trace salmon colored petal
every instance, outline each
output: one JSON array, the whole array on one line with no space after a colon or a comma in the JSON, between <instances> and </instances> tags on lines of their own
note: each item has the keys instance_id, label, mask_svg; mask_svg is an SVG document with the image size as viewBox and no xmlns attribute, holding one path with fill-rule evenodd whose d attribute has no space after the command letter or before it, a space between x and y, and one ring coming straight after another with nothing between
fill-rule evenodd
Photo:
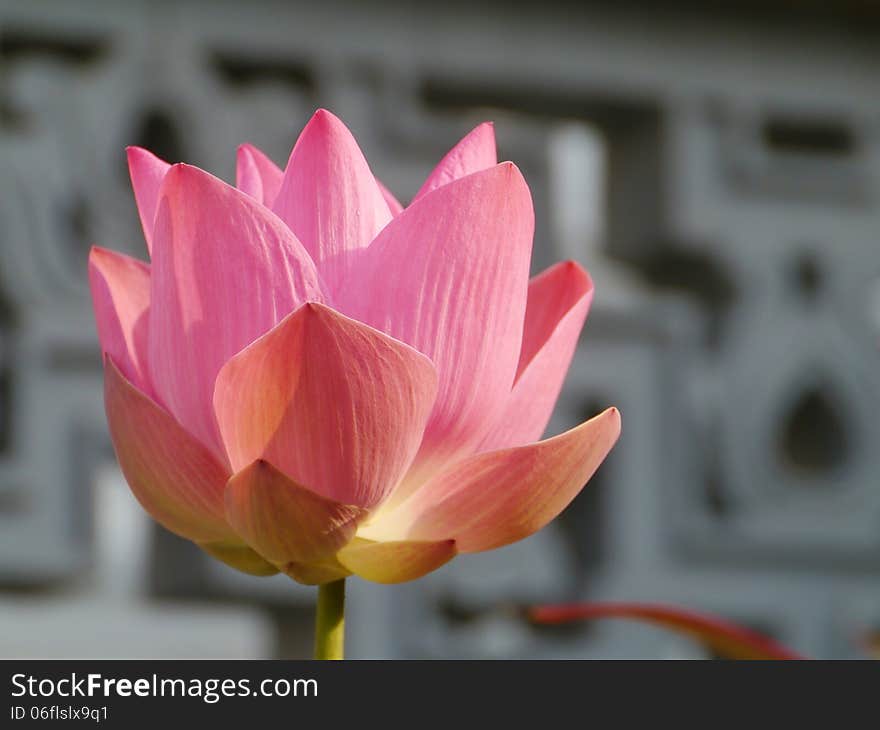
<instances>
[{"instance_id":1,"label":"salmon colored petal","mask_svg":"<svg viewBox=\"0 0 880 730\"><path fill-rule=\"evenodd\" d=\"M254 199L201 170L185 165L175 165L166 175L155 227L149 331L149 359L152 382L158 397L179 422L196 437L220 451L220 441L213 413L212 399L215 377L227 360L271 328L303 302L323 299L322 287L312 261L283 222Z\"/></svg>"},{"instance_id":2,"label":"salmon colored petal","mask_svg":"<svg viewBox=\"0 0 880 730\"><path fill-rule=\"evenodd\" d=\"M280 168L267 156L253 145L245 143L239 147L237 153L236 178L236 187L254 198L263 205L268 207L272 206L280 190L283 174Z\"/></svg>"},{"instance_id":3,"label":"salmon colored petal","mask_svg":"<svg viewBox=\"0 0 880 730\"><path fill-rule=\"evenodd\" d=\"M522 337L534 219L530 192L518 169L509 162L447 184L410 205L385 228L369 248L356 274L338 294L339 310L409 344L432 359L439 373L439 393L427 428L416 474L423 473L452 458L472 453L504 407L514 381ZM403 492L419 481L410 474ZM395 501L404 495L396 492Z\"/></svg>"},{"instance_id":4,"label":"salmon colored petal","mask_svg":"<svg viewBox=\"0 0 880 730\"><path fill-rule=\"evenodd\" d=\"M394 217L402 211L404 207L397 199L394 195L380 180L376 179L376 182L388 206L390 212Z\"/></svg>"},{"instance_id":5,"label":"salmon colored petal","mask_svg":"<svg viewBox=\"0 0 880 730\"><path fill-rule=\"evenodd\" d=\"M327 498L368 508L380 502L405 472L416 452L436 394L437 375L430 361L412 348L320 304L306 304L228 362L217 377L214 400L215 412L225 446L235 471L260 458L267 459L292 478Z\"/></svg>"},{"instance_id":6,"label":"salmon colored petal","mask_svg":"<svg viewBox=\"0 0 880 730\"><path fill-rule=\"evenodd\" d=\"M355 266L360 254L392 217L382 192L352 134L338 118L323 109L317 111L302 132L290 156L281 187L273 208L294 232L314 260L331 294L335 292L348 272Z\"/></svg>"},{"instance_id":7,"label":"salmon colored petal","mask_svg":"<svg viewBox=\"0 0 880 730\"><path fill-rule=\"evenodd\" d=\"M432 172L414 198L413 202L435 189L467 175L493 167L497 164L497 155L494 125L490 122L485 122L476 127L454 146L444 157Z\"/></svg>"},{"instance_id":8,"label":"salmon colored petal","mask_svg":"<svg viewBox=\"0 0 880 730\"><path fill-rule=\"evenodd\" d=\"M258 576L270 576L280 572L277 567L268 562L247 545L224 542L212 542L210 543L200 543L199 546L208 554L233 568L245 573Z\"/></svg>"},{"instance_id":9,"label":"salmon colored petal","mask_svg":"<svg viewBox=\"0 0 880 730\"><path fill-rule=\"evenodd\" d=\"M401 541L387 542L373 542L357 538L337 553L337 560L349 570L360 577L374 582L386 584L400 583L416 579L442 566L456 555L455 540L432 542Z\"/></svg>"},{"instance_id":10,"label":"salmon colored petal","mask_svg":"<svg viewBox=\"0 0 880 730\"><path fill-rule=\"evenodd\" d=\"M130 176L140 219L148 250L152 254L153 236L153 229L158 206L159 191L165 176L171 165L143 148L132 146L126 149Z\"/></svg>"},{"instance_id":11,"label":"salmon colored petal","mask_svg":"<svg viewBox=\"0 0 880 730\"><path fill-rule=\"evenodd\" d=\"M150 266L140 261L119 253L93 246L89 255L89 281L101 350L112 357L125 377L141 390L150 395L151 391L146 374L148 312L150 300Z\"/></svg>"},{"instance_id":12,"label":"salmon colored petal","mask_svg":"<svg viewBox=\"0 0 880 730\"><path fill-rule=\"evenodd\" d=\"M492 430L480 446L480 451L492 450L531 443L539 439L547 427L567 373L593 297L593 284L587 272L574 262L562 262L531 279L525 318L524 332L517 377L505 409Z\"/></svg>"},{"instance_id":13,"label":"salmon colored petal","mask_svg":"<svg viewBox=\"0 0 880 730\"><path fill-rule=\"evenodd\" d=\"M472 456L433 478L396 509L381 512L372 524L365 525L359 535L369 539L390 540L401 534L408 540L434 541L444 539L455 539L459 552L468 553L497 548L524 538L539 530L557 516L577 495L601 463L615 442L620 432L620 418L616 408L610 408L598 416L559 436L530 445Z\"/></svg>"},{"instance_id":14,"label":"salmon colored petal","mask_svg":"<svg viewBox=\"0 0 880 730\"><path fill-rule=\"evenodd\" d=\"M226 522L223 498L228 471L208 450L181 427L174 418L129 382L117 368L110 356L105 361L105 406L111 437L121 469L134 495L149 514L170 531L197 542L236 541L236 537Z\"/></svg>"},{"instance_id":15,"label":"salmon colored petal","mask_svg":"<svg viewBox=\"0 0 880 730\"><path fill-rule=\"evenodd\" d=\"M732 659L755 660L800 660L806 658L769 638L720 618L706 614L664 605L635 603L596 603L539 606L529 610L529 618L536 623L547 624L561 624L579 620L614 618L638 620L656 624L669 629L692 636L720 655Z\"/></svg>"},{"instance_id":16,"label":"salmon colored petal","mask_svg":"<svg viewBox=\"0 0 880 730\"><path fill-rule=\"evenodd\" d=\"M355 506L342 504L324 498L291 480L266 461L258 460L235 475L227 484L225 498L227 519L238 534L258 553L269 562L279 566L289 563L311 563L331 556L353 538L358 522L366 515L365 511Z\"/></svg>"}]
</instances>

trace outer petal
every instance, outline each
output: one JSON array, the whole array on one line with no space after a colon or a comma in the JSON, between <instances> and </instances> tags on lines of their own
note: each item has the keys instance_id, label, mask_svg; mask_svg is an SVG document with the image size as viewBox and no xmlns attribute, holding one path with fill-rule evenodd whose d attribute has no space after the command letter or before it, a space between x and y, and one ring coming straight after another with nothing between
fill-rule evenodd
<instances>
[{"instance_id":1,"label":"outer petal","mask_svg":"<svg viewBox=\"0 0 880 730\"><path fill-rule=\"evenodd\" d=\"M360 253L392 217L381 191L353 136L338 118L323 109L317 111L301 134L290 156L274 209L295 233L315 261L331 293L335 292L343 279L356 263Z\"/></svg>"},{"instance_id":2,"label":"outer petal","mask_svg":"<svg viewBox=\"0 0 880 730\"><path fill-rule=\"evenodd\" d=\"M259 458L266 458L291 477L328 498L367 507L377 504L399 480L415 455L436 394L437 378L432 362L412 348L322 305L309 303L287 317L278 326L230 360L217 377L214 400L215 411L225 447L235 470Z\"/></svg>"},{"instance_id":3,"label":"outer petal","mask_svg":"<svg viewBox=\"0 0 880 730\"><path fill-rule=\"evenodd\" d=\"M239 147L237 153L236 180L236 187L254 198L262 204L268 207L272 206L280 190L283 173L273 161L261 151L253 145L245 143Z\"/></svg>"},{"instance_id":4,"label":"outer petal","mask_svg":"<svg viewBox=\"0 0 880 730\"><path fill-rule=\"evenodd\" d=\"M549 421L571 361L593 297L593 284L587 272L574 262L563 262L552 267L537 276L530 282L522 345L517 377L507 405L495 426L480 446L481 451L517 446L533 442L541 437Z\"/></svg>"},{"instance_id":5,"label":"outer petal","mask_svg":"<svg viewBox=\"0 0 880 730\"><path fill-rule=\"evenodd\" d=\"M405 208L397 199L394 195L380 180L376 179L376 182L388 206L390 212L393 216L397 216Z\"/></svg>"},{"instance_id":6,"label":"outer petal","mask_svg":"<svg viewBox=\"0 0 880 730\"><path fill-rule=\"evenodd\" d=\"M160 399L183 426L205 443L219 447L219 437L213 415L212 399L215 376L229 358L273 326L305 300L322 300L321 286L313 263L283 222L250 197L195 167L176 164L166 176L156 223L151 297L149 359L153 385Z\"/></svg>"},{"instance_id":7,"label":"outer petal","mask_svg":"<svg viewBox=\"0 0 880 730\"><path fill-rule=\"evenodd\" d=\"M228 472L212 453L189 434L165 411L125 379L108 356L105 360L105 404L110 432L120 466L133 493L147 512L170 531L197 542L236 541L235 535L225 521L223 494Z\"/></svg>"},{"instance_id":8,"label":"outer petal","mask_svg":"<svg viewBox=\"0 0 880 730\"><path fill-rule=\"evenodd\" d=\"M227 519L239 535L258 553L270 563L281 566L290 563L311 563L330 557L352 539L357 528L357 523L366 515L365 511L355 506L341 504L324 498L291 480L267 462L259 460L238 473L227 484L225 499Z\"/></svg>"},{"instance_id":9,"label":"outer petal","mask_svg":"<svg viewBox=\"0 0 880 730\"><path fill-rule=\"evenodd\" d=\"M216 559L244 573L260 576L269 576L279 573L278 568L268 562L252 549L246 545L221 542L200 543L199 545L204 551Z\"/></svg>"},{"instance_id":10,"label":"outer petal","mask_svg":"<svg viewBox=\"0 0 880 730\"><path fill-rule=\"evenodd\" d=\"M373 542L357 538L337 553L337 560L350 571L364 579L379 583L389 584L405 582L416 579L442 566L456 555L455 540L432 542L401 541L387 542Z\"/></svg>"},{"instance_id":11,"label":"outer petal","mask_svg":"<svg viewBox=\"0 0 880 730\"><path fill-rule=\"evenodd\" d=\"M119 253L93 246L89 256L89 280L99 340L103 352L111 356L126 378L147 394L152 393L146 375L147 341L147 316L150 300L150 269L147 264Z\"/></svg>"},{"instance_id":12,"label":"outer petal","mask_svg":"<svg viewBox=\"0 0 880 730\"><path fill-rule=\"evenodd\" d=\"M126 149L131 181L148 250L152 254L154 223L158 207L159 192L166 173L170 169L170 165L143 148L133 146Z\"/></svg>"},{"instance_id":13,"label":"outer petal","mask_svg":"<svg viewBox=\"0 0 880 730\"><path fill-rule=\"evenodd\" d=\"M457 464L424 485L396 510L380 515L374 524L364 527L360 534L369 539L391 539L400 534L411 540L455 539L460 552L476 552L500 547L531 535L556 517L573 499L602 462L620 434L620 420L618 410L612 408L564 434L531 445L476 455Z\"/></svg>"},{"instance_id":14,"label":"outer petal","mask_svg":"<svg viewBox=\"0 0 880 730\"><path fill-rule=\"evenodd\" d=\"M471 131L448 152L432 172L414 198L413 202L435 189L467 175L493 167L497 164L497 155L494 128L492 122L484 122Z\"/></svg>"},{"instance_id":15,"label":"outer petal","mask_svg":"<svg viewBox=\"0 0 880 730\"><path fill-rule=\"evenodd\" d=\"M334 556L329 559L315 563L288 563L284 569L285 574L300 583L307 585L318 585L338 580L350 576L351 572L337 562Z\"/></svg>"},{"instance_id":16,"label":"outer petal","mask_svg":"<svg viewBox=\"0 0 880 730\"><path fill-rule=\"evenodd\" d=\"M417 474L456 455L472 453L504 405L512 386L520 351L534 218L530 193L518 169L509 162L447 184L408 207L383 230L368 250L357 273L339 293L340 310L409 344L432 359L439 373L439 393L426 431ZM407 476L407 484L415 484L418 478Z\"/></svg>"}]
</instances>

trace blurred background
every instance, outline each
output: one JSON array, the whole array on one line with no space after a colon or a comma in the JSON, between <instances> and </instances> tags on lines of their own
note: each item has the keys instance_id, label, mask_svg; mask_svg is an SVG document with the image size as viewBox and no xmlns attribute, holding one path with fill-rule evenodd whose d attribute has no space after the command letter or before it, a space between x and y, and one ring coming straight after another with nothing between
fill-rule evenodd
<instances>
[{"instance_id":1,"label":"blurred background","mask_svg":"<svg viewBox=\"0 0 880 730\"><path fill-rule=\"evenodd\" d=\"M620 621L537 629L522 621L516 607L540 601L632 599L671 602L716 612L819 657L869 657L880 645L880 78L880 10L871 2L696 2L464 3L205 1L0 1L0 657L302 657L310 654L314 591L284 578L258 579L236 573L150 522L130 495L115 465L104 422L99 354L87 288L86 255L92 242L146 257L125 165L124 146L142 144L170 161L187 160L231 181L237 144L251 140L283 165L299 131L318 105L330 108L352 128L377 175L406 201L446 150L478 122L495 120L501 158L515 160L531 185L537 213L534 272L562 258L575 258L591 270L598 292L550 431L556 433L613 403L624 413L624 435L606 464L560 520L531 539L494 553L462 557L427 579L393 589L349 580L349 656L362 657L700 657L702 649L668 633Z\"/></svg>"}]
</instances>

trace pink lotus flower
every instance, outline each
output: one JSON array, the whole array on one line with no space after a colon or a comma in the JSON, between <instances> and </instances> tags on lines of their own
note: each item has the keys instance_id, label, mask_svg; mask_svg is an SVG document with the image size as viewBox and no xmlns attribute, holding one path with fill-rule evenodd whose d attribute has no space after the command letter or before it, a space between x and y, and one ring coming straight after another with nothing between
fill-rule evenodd
<instances>
[{"instance_id":1,"label":"pink lotus flower","mask_svg":"<svg viewBox=\"0 0 880 730\"><path fill-rule=\"evenodd\" d=\"M576 263L562 263L528 281L533 225L532 197L517 167L497 162L492 125L480 125L446 155L405 210L374 177L349 130L323 109L305 126L284 172L248 144L238 150L237 189L193 166L165 163L141 148L128 149L130 172L152 264L96 247L90 255L90 282L105 366L105 407L118 460L136 498L158 522L239 570L256 574L284 572L302 583L321 584L352 574L378 582L409 581L437 568L457 554L492 549L526 537L544 526L570 503L607 454L619 434L619 414L612 408L560 436L537 442L547 424L593 295L592 282Z\"/></svg>"}]
</instances>

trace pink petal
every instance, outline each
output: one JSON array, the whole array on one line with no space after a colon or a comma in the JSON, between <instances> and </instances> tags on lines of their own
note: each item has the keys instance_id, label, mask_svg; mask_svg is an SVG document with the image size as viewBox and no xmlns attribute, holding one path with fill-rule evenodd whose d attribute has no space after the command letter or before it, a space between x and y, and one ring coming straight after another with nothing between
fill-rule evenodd
<instances>
[{"instance_id":1,"label":"pink petal","mask_svg":"<svg viewBox=\"0 0 880 730\"><path fill-rule=\"evenodd\" d=\"M147 342L147 316L150 300L150 268L147 264L125 255L94 246L89 253L89 280L99 340L103 352L111 356L127 379L148 395L151 391L146 374Z\"/></svg>"},{"instance_id":2,"label":"pink petal","mask_svg":"<svg viewBox=\"0 0 880 730\"><path fill-rule=\"evenodd\" d=\"M399 541L393 542L372 542L356 538L337 554L337 560L350 571L360 577L374 582L386 584L400 583L416 579L442 566L454 557L456 553L455 540L432 542Z\"/></svg>"},{"instance_id":3,"label":"pink petal","mask_svg":"<svg viewBox=\"0 0 880 730\"><path fill-rule=\"evenodd\" d=\"M574 262L564 262L554 266L535 277L530 283L525 319L524 332L517 377L505 409L494 427L480 446L481 451L524 445L538 440L546 429L570 364L593 297L593 284L587 272Z\"/></svg>"},{"instance_id":4,"label":"pink petal","mask_svg":"<svg viewBox=\"0 0 880 730\"><path fill-rule=\"evenodd\" d=\"M197 542L236 541L235 535L225 521L223 494L229 471L208 450L181 427L175 419L129 382L117 368L110 356L105 361L105 404L110 433L121 469L134 495L151 516L172 532Z\"/></svg>"},{"instance_id":5,"label":"pink petal","mask_svg":"<svg viewBox=\"0 0 880 730\"><path fill-rule=\"evenodd\" d=\"M413 202L435 189L467 175L493 167L497 164L497 155L494 128L492 122L484 122L471 131L448 152L428 177L414 198Z\"/></svg>"},{"instance_id":6,"label":"pink petal","mask_svg":"<svg viewBox=\"0 0 880 730\"><path fill-rule=\"evenodd\" d=\"M497 548L524 538L541 529L562 511L580 491L601 463L615 442L620 432L620 418L616 408L610 408L594 418L559 436L530 445L475 455L455 465L426 483L398 508L376 516L375 522L361 532L364 538L390 540L401 534L408 540L434 541L454 538L460 552L475 552Z\"/></svg>"},{"instance_id":7,"label":"pink petal","mask_svg":"<svg viewBox=\"0 0 880 730\"><path fill-rule=\"evenodd\" d=\"M254 550L271 563L281 566L291 562L307 564L330 557L353 538L357 524L366 514L361 508L328 500L291 480L267 462L258 460L235 475L227 484L225 501L227 519L234 529Z\"/></svg>"},{"instance_id":8,"label":"pink petal","mask_svg":"<svg viewBox=\"0 0 880 730\"><path fill-rule=\"evenodd\" d=\"M338 118L324 110L318 110L303 130L290 156L274 209L295 233L314 260L331 294L335 292L347 274L356 263L360 253L392 218L389 208L352 134Z\"/></svg>"},{"instance_id":9,"label":"pink petal","mask_svg":"<svg viewBox=\"0 0 880 730\"><path fill-rule=\"evenodd\" d=\"M203 442L221 449L212 406L214 379L224 363L306 300L322 300L323 294L313 263L284 223L254 199L201 170L185 165L175 165L166 176L156 222L149 330L150 367L153 385L162 402L184 427Z\"/></svg>"},{"instance_id":10,"label":"pink petal","mask_svg":"<svg viewBox=\"0 0 880 730\"><path fill-rule=\"evenodd\" d=\"M394 195L380 180L376 179L376 182L387 204L392 216L396 216L402 211L404 207L397 199Z\"/></svg>"},{"instance_id":11,"label":"pink petal","mask_svg":"<svg viewBox=\"0 0 880 730\"><path fill-rule=\"evenodd\" d=\"M276 199L281 186L283 173L273 161L256 147L250 144L243 144L238 148L237 155L236 178L236 187L254 198L264 206L271 207Z\"/></svg>"},{"instance_id":12,"label":"pink petal","mask_svg":"<svg viewBox=\"0 0 880 730\"><path fill-rule=\"evenodd\" d=\"M127 155L129 170L135 197L148 251L152 254L153 236L153 229L158 206L159 190L170 165L143 148L132 146L127 148Z\"/></svg>"},{"instance_id":13,"label":"pink petal","mask_svg":"<svg viewBox=\"0 0 880 730\"><path fill-rule=\"evenodd\" d=\"M340 310L407 343L432 359L439 373L439 393L425 435L417 472L407 477L407 487L393 498L401 498L428 468L473 451L505 405L512 386L520 353L534 217L529 191L518 169L508 162L450 183L409 206L382 231L368 250L358 270L339 295Z\"/></svg>"},{"instance_id":14,"label":"pink petal","mask_svg":"<svg viewBox=\"0 0 880 730\"><path fill-rule=\"evenodd\" d=\"M366 507L379 503L402 476L417 451L436 392L436 374L430 361L414 349L320 304L306 304L228 362L217 377L214 406L223 440L234 470L265 457L292 478L328 498Z\"/></svg>"}]
</instances>

